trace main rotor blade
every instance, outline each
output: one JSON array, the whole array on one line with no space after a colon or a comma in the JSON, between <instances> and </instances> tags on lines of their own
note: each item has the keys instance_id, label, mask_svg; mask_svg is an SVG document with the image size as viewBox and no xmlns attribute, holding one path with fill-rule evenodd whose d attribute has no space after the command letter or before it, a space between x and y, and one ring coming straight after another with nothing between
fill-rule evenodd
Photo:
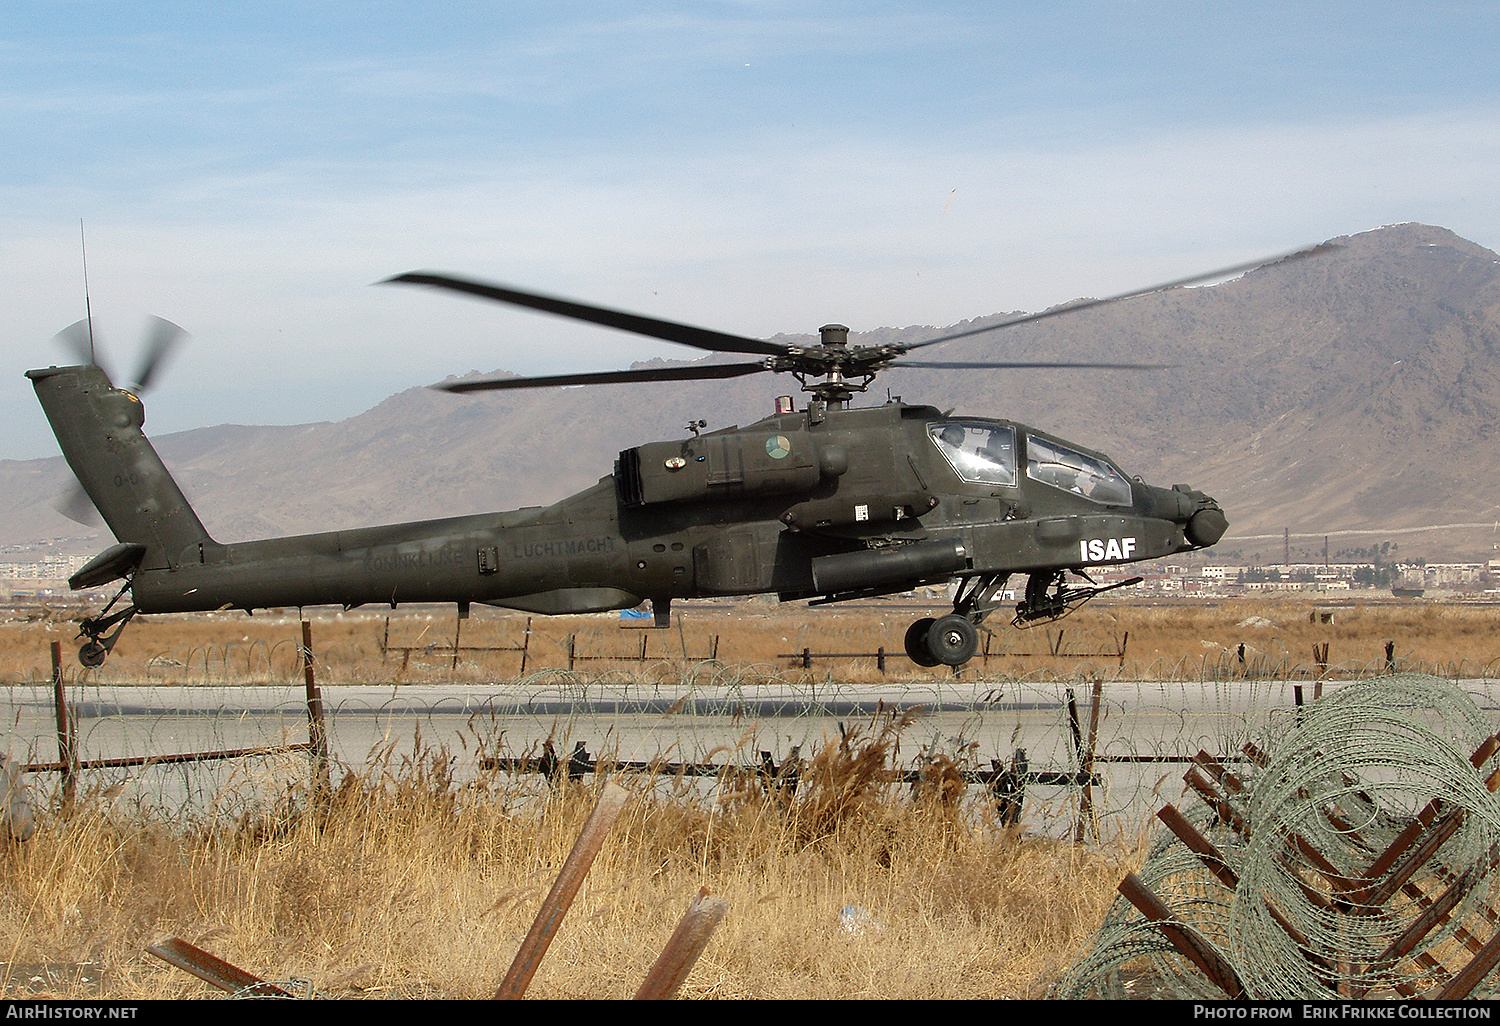
<instances>
[{"instance_id":1,"label":"main rotor blade","mask_svg":"<svg viewBox=\"0 0 1500 1026\"><path fill-rule=\"evenodd\" d=\"M154 316L150 317L140 366L134 378L134 384L138 390L146 390L171 353L186 336L184 329L172 322Z\"/></svg>"},{"instance_id":2,"label":"main rotor blade","mask_svg":"<svg viewBox=\"0 0 1500 1026\"><path fill-rule=\"evenodd\" d=\"M1160 370L1173 366L1158 364L1072 362L969 362L915 361L896 361L890 365L894 367L929 369L1091 369L1114 370Z\"/></svg>"},{"instance_id":3,"label":"main rotor blade","mask_svg":"<svg viewBox=\"0 0 1500 1026\"><path fill-rule=\"evenodd\" d=\"M458 393L493 390L643 382L726 379L768 370L764 363L737 363L697 367L647 368L610 372L593 372L533 377L483 378L441 383L431 386L435 389Z\"/></svg>"},{"instance_id":4,"label":"main rotor blade","mask_svg":"<svg viewBox=\"0 0 1500 1026\"><path fill-rule=\"evenodd\" d=\"M1274 257L1223 268L1100 299L1091 299L990 325L912 344L906 348L912 350L1066 314L1070 314L1105 305L1243 273L1265 266L1278 265L1326 253L1343 248L1335 243L1325 243Z\"/></svg>"},{"instance_id":5,"label":"main rotor blade","mask_svg":"<svg viewBox=\"0 0 1500 1026\"><path fill-rule=\"evenodd\" d=\"M427 272L410 272L387 279L380 283L411 283L447 289L602 325L713 352L726 352L773 356L785 355L787 347L776 343L723 333L670 321L657 319L555 297L512 289L507 287Z\"/></svg>"}]
</instances>

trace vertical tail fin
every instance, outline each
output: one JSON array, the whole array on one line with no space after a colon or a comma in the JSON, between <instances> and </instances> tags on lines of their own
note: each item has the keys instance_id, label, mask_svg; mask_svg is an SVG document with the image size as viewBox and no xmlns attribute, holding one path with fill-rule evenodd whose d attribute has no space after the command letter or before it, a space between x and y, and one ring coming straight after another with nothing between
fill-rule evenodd
<instances>
[{"instance_id":1,"label":"vertical tail fin","mask_svg":"<svg viewBox=\"0 0 1500 1026\"><path fill-rule=\"evenodd\" d=\"M95 365L27 371L66 459L88 495L119 542L146 547L141 569L164 569L201 561L201 545L213 542L142 430L144 411L139 399L129 391L115 388L104 371Z\"/></svg>"}]
</instances>

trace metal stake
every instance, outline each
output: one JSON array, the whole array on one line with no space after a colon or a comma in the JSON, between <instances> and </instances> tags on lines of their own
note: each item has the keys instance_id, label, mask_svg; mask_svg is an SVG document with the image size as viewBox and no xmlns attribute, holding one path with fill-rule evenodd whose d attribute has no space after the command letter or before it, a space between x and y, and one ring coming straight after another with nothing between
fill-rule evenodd
<instances>
[{"instance_id":1,"label":"metal stake","mask_svg":"<svg viewBox=\"0 0 1500 1026\"><path fill-rule=\"evenodd\" d=\"M606 784L594 808L584 826L502 983L494 995L494 999L518 999L522 997L555 935L562 919L570 907L610 828L622 810L627 796L623 788L611 781Z\"/></svg>"},{"instance_id":2,"label":"metal stake","mask_svg":"<svg viewBox=\"0 0 1500 1026\"><path fill-rule=\"evenodd\" d=\"M685 980L727 911L729 905L723 899L711 897L711 891L703 886L693 901L635 995L635 1000L666 1000L672 998Z\"/></svg>"},{"instance_id":3,"label":"metal stake","mask_svg":"<svg viewBox=\"0 0 1500 1026\"><path fill-rule=\"evenodd\" d=\"M64 691L60 641L51 641L52 680L56 718L59 761L62 765L63 809L65 814L71 812L75 796L77 765L76 738L69 718Z\"/></svg>"}]
</instances>

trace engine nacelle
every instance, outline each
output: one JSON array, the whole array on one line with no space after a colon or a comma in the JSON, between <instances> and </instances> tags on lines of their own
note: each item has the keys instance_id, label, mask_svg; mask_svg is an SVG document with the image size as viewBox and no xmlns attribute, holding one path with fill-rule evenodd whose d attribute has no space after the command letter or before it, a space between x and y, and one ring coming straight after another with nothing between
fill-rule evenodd
<instances>
[{"instance_id":1,"label":"engine nacelle","mask_svg":"<svg viewBox=\"0 0 1500 1026\"><path fill-rule=\"evenodd\" d=\"M805 430L769 429L747 431L731 430L686 439L651 443L622 451L616 464L616 484L620 501L625 506L723 500L752 496L810 493L825 477L838 477L848 466L847 456L839 446L818 447Z\"/></svg>"}]
</instances>

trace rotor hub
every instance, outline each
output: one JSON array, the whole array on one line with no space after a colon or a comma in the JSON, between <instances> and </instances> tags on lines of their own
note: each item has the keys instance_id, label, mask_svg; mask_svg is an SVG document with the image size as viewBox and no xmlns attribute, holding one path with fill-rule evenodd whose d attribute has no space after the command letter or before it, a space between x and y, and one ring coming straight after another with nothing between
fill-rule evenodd
<instances>
[{"instance_id":1,"label":"rotor hub","mask_svg":"<svg viewBox=\"0 0 1500 1026\"><path fill-rule=\"evenodd\" d=\"M849 342L849 326L831 322L819 328L819 345L806 348L790 348L784 357L770 359L765 362L770 369L789 372L799 379L802 388L833 408L842 408L856 393L864 391L878 370L883 368L897 354L884 352L880 347L850 347Z\"/></svg>"}]
</instances>

